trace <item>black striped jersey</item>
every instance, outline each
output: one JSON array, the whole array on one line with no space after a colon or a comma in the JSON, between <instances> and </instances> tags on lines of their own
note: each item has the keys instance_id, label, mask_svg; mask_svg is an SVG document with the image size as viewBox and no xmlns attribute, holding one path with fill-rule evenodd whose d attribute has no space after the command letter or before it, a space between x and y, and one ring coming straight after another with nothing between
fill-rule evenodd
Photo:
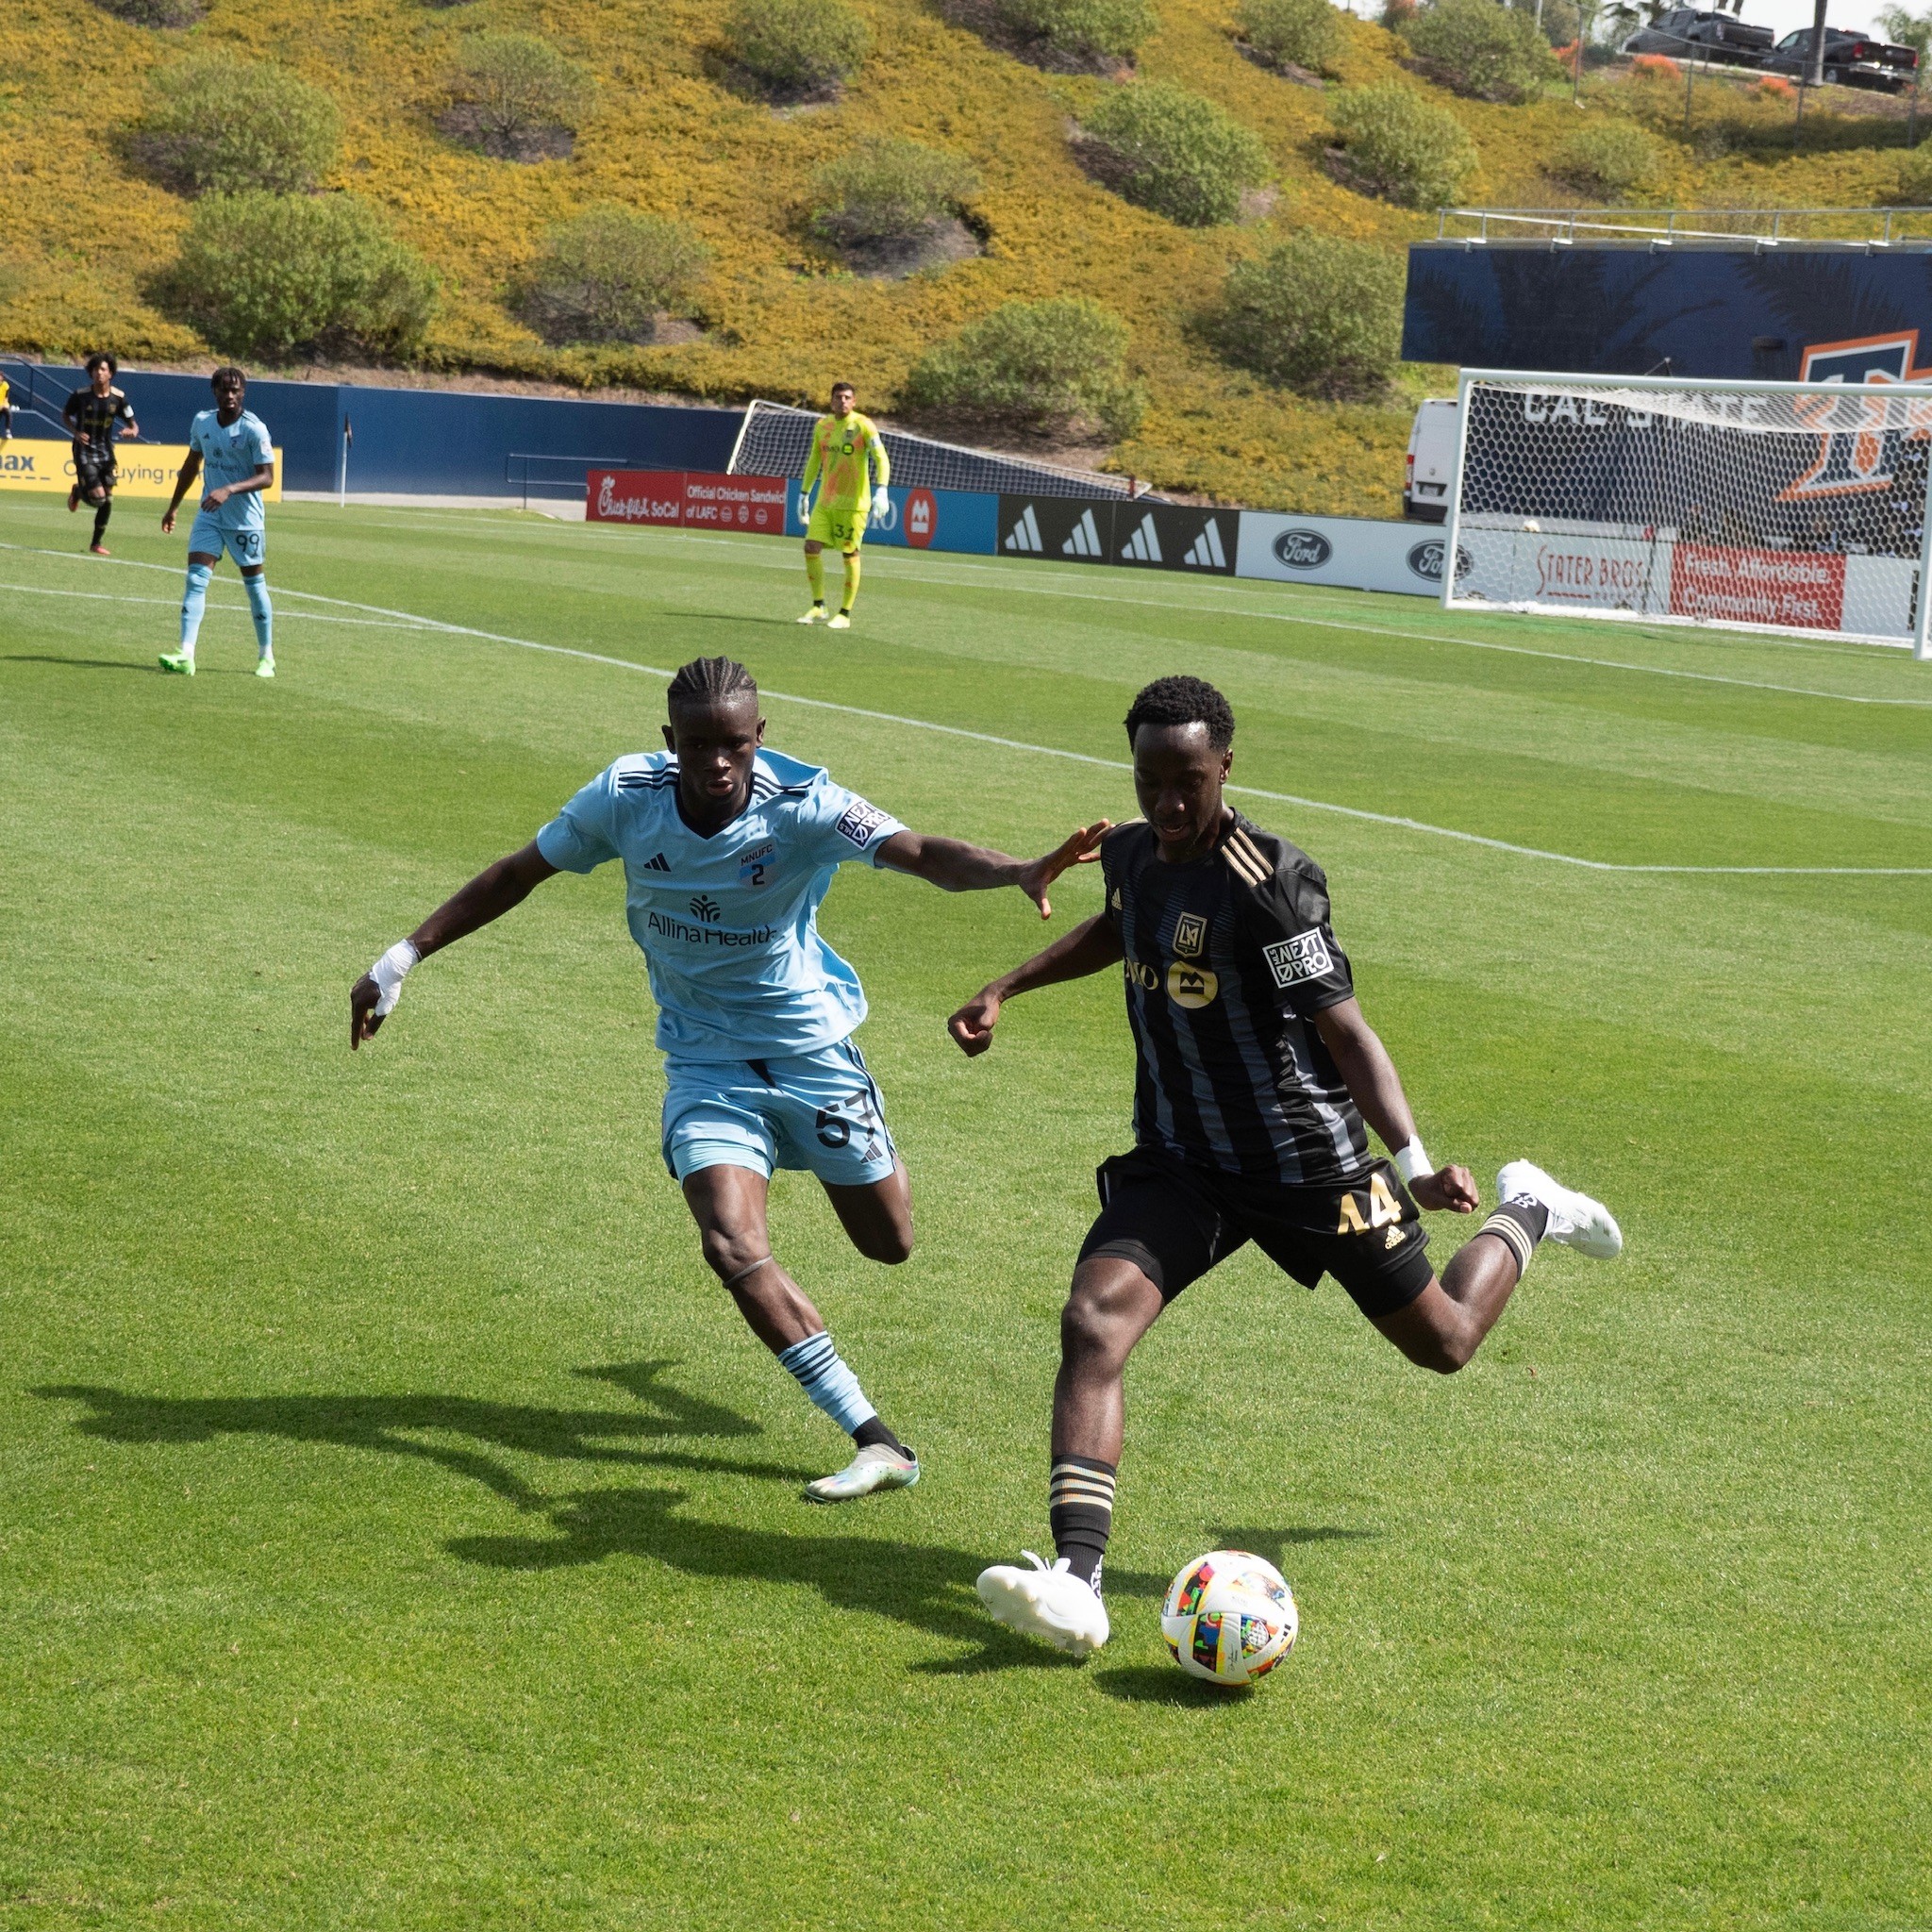
<instances>
[{"instance_id":1,"label":"black striped jersey","mask_svg":"<svg viewBox=\"0 0 1932 1932\"><path fill-rule=\"evenodd\" d=\"M1126 1007L1138 1059L1134 1122L1137 1141L1224 1172L1292 1185L1318 1185L1352 1178L1368 1163L1368 1144L1362 1119L1311 1019L1354 995L1350 966L1332 931L1325 874L1307 853L1235 813L1205 859L1180 865L1161 859L1152 827L1141 820L1108 832L1101 849L1107 912L1123 941Z\"/></svg>"},{"instance_id":2,"label":"black striped jersey","mask_svg":"<svg viewBox=\"0 0 1932 1932\"><path fill-rule=\"evenodd\" d=\"M133 411L126 395L117 388L110 388L106 396L95 395L91 386L71 392L63 408L64 419L75 436L85 431L95 447L111 447L116 436L135 421Z\"/></svg>"}]
</instances>

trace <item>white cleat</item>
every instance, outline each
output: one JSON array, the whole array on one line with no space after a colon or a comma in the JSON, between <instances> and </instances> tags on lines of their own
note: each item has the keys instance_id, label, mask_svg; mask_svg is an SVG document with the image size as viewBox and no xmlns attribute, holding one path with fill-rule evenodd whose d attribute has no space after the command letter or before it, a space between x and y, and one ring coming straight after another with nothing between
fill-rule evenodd
<instances>
[{"instance_id":1,"label":"white cleat","mask_svg":"<svg viewBox=\"0 0 1932 1932\"><path fill-rule=\"evenodd\" d=\"M858 1499L879 1491L911 1487L918 1482L921 1471L915 1452L901 1453L884 1444L875 1443L861 1447L844 1470L808 1484L805 1493L808 1500L829 1504Z\"/></svg>"},{"instance_id":2,"label":"white cleat","mask_svg":"<svg viewBox=\"0 0 1932 1932\"><path fill-rule=\"evenodd\" d=\"M1106 1645L1111 1631L1103 1600L1090 1585L1071 1574L1065 1557L1049 1568L1033 1551L1024 1551L1033 1568L996 1564L980 1573L976 1591L993 1618L1005 1626L1040 1639L1080 1660Z\"/></svg>"},{"instance_id":3,"label":"white cleat","mask_svg":"<svg viewBox=\"0 0 1932 1932\"><path fill-rule=\"evenodd\" d=\"M1496 1175L1499 1201L1524 1197L1544 1207L1549 1215L1545 1237L1594 1258L1613 1258L1623 1251L1623 1237L1615 1218L1603 1204L1555 1180L1549 1174L1525 1159L1506 1163Z\"/></svg>"},{"instance_id":4,"label":"white cleat","mask_svg":"<svg viewBox=\"0 0 1932 1932\"><path fill-rule=\"evenodd\" d=\"M796 623L802 625L809 625L814 624L827 622L827 614L824 606L815 604L805 615L797 619Z\"/></svg>"}]
</instances>

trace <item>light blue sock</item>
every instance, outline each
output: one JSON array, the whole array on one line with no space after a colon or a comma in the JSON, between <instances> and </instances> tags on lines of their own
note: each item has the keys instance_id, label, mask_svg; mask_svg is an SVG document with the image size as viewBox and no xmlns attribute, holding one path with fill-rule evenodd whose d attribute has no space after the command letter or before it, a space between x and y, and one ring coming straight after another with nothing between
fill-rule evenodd
<instances>
[{"instance_id":1,"label":"light blue sock","mask_svg":"<svg viewBox=\"0 0 1932 1932\"><path fill-rule=\"evenodd\" d=\"M866 1398L857 1377L840 1356L827 1331L822 1331L784 1350L777 1359L797 1378L810 1401L829 1416L849 1435L878 1413Z\"/></svg>"},{"instance_id":2,"label":"light blue sock","mask_svg":"<svg viewBox=\"0 0 1932 1932\"><path fill-rule=\"evenodd\" d=\"M182 653L192 656L205 608L207 592L211 577L211 566L192 563L188 568L181 612L180 645Z\"/></svg>"},{"instance_id":3,"label":"light blue sock","mask_svg":"<svg viewBox=\"0 0 1932 1932\"><path fill-rule=\"evenodd\" d=\"M243 585L249 603L259 653L264 658L273 657L273 613L264 574L243 578Z\"/></svg>"}]
</instances>

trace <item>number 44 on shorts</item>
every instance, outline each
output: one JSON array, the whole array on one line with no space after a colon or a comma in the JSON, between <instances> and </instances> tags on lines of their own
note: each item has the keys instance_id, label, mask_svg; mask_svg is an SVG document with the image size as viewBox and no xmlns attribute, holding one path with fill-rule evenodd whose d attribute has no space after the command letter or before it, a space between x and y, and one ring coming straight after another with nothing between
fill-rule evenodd
<instances>
[{"instance_id":1,"label":"number 44 on shorts","mask_svg":"<svg viewBox=\"0 0 1932 1932\"><path fill-rule=\"evenodd\" d=\"M1381 1173L1372 1174L1366 1196L1370 1218L1365 1221L1362 1212L1363 1195L1353 1191L1341 1196L1337 1234L1364 1233L1401 1221L1402 1209Z\"/></svg>"}]
</instances>

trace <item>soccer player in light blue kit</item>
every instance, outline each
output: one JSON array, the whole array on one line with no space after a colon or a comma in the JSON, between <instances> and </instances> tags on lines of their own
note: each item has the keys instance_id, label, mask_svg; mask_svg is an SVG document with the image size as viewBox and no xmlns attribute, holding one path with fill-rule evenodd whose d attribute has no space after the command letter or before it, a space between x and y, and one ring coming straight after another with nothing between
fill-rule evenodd
<instances>
[{"instance_id":1,"label":"soccer player in light blue kit","mask_svg":"<svg viewBox=\"0 0 1932 1932\"><path fill-rule=\"evenodd\" d=\"M912 1248L909 1188L874 1085L851 1037L868 1010L856 973L819 935L815 916L840 863L864 859L955 891L1017 886L1049 917L1048 888L1064 869L1093 858L1107 824L1080 828L1050 855L1028 863L954 840L922 835L835 783L824 771L765 749L756 683L741 664L716 657L686 664L671 682L664 752L623 757L578 792L529 844L487 868L381 958L351 991L351 1049L376 1033L418 960L508 912L546 877L623 860L629 930L646 957L667 1065L661 1151L700 1230L703 1253L756 1334L799 1381L808 1398L852 1436L856 1453L846 1469L808 1485L810 1499L834 1503L917 1482L920 1463L868 1401L809 1298L772 1254L765 1208L774 1168L808 1169L818 1177L855 1247L872 1260L904 1262Z\"/></svg>"},{"instance_id":2,"label":"soccer player in light blue kit","mask_svg":"<svg viewBox=\"0 0 1932 1932\"><path fill-rule=\"evenodd\" d=\"M192 676L195 672L195 648L212 572L225 547L240 568L259 649L256 675L272 679L275 670L273 644L273 614L265 579L265 527L260 491L274 482L273 452L266 425L242 407L246 384L242 371L231 366L215 370L211 381L217 408L196 414L190 428L190 450L161 524L163 534L172 534L182 498L205 471L208 485L190 532L188 573L182 607L179 651L158 658L163 671Z\"/></svg>"}]
</instances>

